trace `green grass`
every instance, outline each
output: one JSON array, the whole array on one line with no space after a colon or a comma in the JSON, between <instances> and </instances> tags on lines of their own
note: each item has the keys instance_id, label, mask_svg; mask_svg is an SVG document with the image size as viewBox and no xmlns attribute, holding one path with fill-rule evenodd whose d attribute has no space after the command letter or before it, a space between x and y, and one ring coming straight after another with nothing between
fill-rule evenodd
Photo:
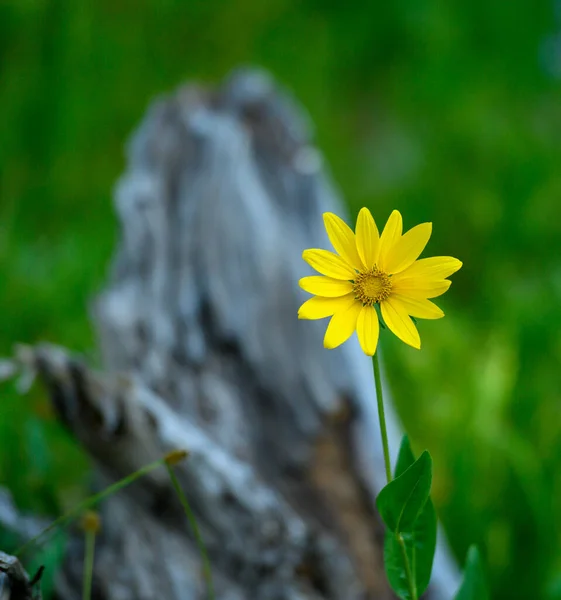
<instances>
[{"instance_id":1,"label":"green grass","mask_svg":"<svg viewBox=\"0 0 561 600\"><path fill-rule=\"evenodd\" d=\"M0 354L9 353L14 342L52 341L92 354L96 345L87 318L86 304L102 283L117 234L111 199L112 186L123 168L123 144L153 97L187 79L216 80L237 64L260 64L270 69L307 106L317 127L317 140L354 215L367 204L380 222L399 207L408 226L430 219L435 229L427 253L455 255L465 262L450 291L440 302L448 316L443 321L420 323L423 351L417 353L385 335L383 341L393 392L416 449L429 448L435 460L435 504L460 560L472 541L481 544L491 578L494 599L561 598L561 524L558 514L561 485L561 457L559 367L561 356L561 212L561 144L560 88L543 70L543 41L556 30L552 2L429 0L371 4L287 0L224 2L139 1L133 10L107 0L91 3L80 0L0 2ZM1 388L0 437L0 481L12 489L21 507L53 513L79 497L88 469L84 458L52 418L40 390L21 399L6 385Z\"/></svg>"}]
</instances>

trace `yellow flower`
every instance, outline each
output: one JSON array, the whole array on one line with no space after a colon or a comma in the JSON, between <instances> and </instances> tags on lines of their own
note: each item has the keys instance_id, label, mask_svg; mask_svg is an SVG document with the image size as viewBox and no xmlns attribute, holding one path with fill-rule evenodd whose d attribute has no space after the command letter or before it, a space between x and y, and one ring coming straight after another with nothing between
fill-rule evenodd
<instances>
[{"instance_id":1,"label":"yellow flower","mask_svg":"<svg viewBox=\"0 0 561 600\"><path fill-rule=\"evenodd\" d=\"M446 278L462 267L461 261L451 257L436 257L417 260L429 240L432 230L432 223L422 223L402 235L402 216L396 209L392 212L381 235L369 210L363 207L358 216L355 233L334 213L324 213L324 222L330 240L337 254L323 249L308 249L303 252L303 259L323 276L304 277L299 282L302 289L315 295L301 306L298 313L299 319L317 319L331 317L324 339L324 347L332 349L344 343L355 330L364 353L372 357L376 351L379 334L379 321L375 306L378 303L385 324L402 341L418 349L421 344L419 334L412 318L437 319L445 315L430 299L445 294L452 282Z\"/></svg>"}]
</instances>

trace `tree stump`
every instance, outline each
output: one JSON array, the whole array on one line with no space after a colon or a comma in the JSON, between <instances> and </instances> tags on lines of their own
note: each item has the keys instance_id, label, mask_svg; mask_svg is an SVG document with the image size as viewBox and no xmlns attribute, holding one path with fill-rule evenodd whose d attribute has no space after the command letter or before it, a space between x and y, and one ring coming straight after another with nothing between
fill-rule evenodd
<instances>
[{"instance_id":1,"label":"tree stump","mask_svg":"<svg viewBox=\"0 0 561 600\"><path fill-rule=\"evenodd\" d=\"M34 578L30 580L27 574L19 561L16 557L10 556L0 551L0 600L41 600L41 593L39 589L34 589L36 580L40 579L40 572Z\"/></svg>"},{"instance_id":2,"label":"tree stump","mask_svg":"<svg viewBox=\"0 0 561 600\"><path fill-rule=\"evenodd\" d=\"M19 348L16 364L39 375L47 386L56 412L94 460L102 487L177 448L187 448L190 457L175 469L192 506L208 549L218 600L383 600L392 598L382 568L383 529L374 507L374 496L385 480L370 362L353 340L333 352L322 349L323 324L297 321L297 309L307 296L298 288L298 278L310 273L300 256L305 247L328 247L321 213L345 213L326 173L321 154L311 144L310 122L300 107L263 72L239 70L216 90L189 84L152 105L128 147L127 168L116 189L116 205L122 232L108 286L92 304L92 316L99 335L102 368L96 372L65 350L47 345ZM100 600L201 600L206 597L199 553L165 470L155 471L102 504L103 530L97 545L93 598ZM80 540L73 540L56 586L59 600L81 598L82 549ZM430 598L450 598L456 580L455 571L439 554ZM390 414L393 451L400 435Z\"/></svg>"}]
</instances>

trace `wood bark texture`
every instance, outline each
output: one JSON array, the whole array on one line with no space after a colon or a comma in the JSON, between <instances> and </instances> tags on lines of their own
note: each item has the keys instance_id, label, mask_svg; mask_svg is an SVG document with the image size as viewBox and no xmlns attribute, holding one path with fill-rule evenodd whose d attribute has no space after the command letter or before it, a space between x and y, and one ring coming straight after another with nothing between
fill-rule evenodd
<instances>
[{"instance_id":1,"label":"wood bark texture","mask_svg":"<svg viewBox=\"0 0 561 600\"><path fill-rule=\"evenodd\" d=\"M20 347L15 363L45 382L57 413L95 462L101 488L175 449L188 449L190 457L175 469L195 513L210 556L217 600L384 600L392 598L381 566L383 529L374 508L374 496L385 480L370 362L353 341L332 352L322 349L323 322L297 321L297 309L307 296L298 288L298 279L311 273L300 257L304 247L329 247L321 218L324 211L345 212L327 174L321 153L312 145L310 122L302 109L263 72L248 70L235 72L217 90L190 84L154 102L128 146L126 170L114 191L121 232L107 287L92 304L91 312L100 343L100 365L96 371L67 351L54 346ZM101 600L202 600L206 595L199 553L165 469L158 470L102 503L103 530L97 544L93 599ZM80 599L83 549L78 536L72 541L56 587L59 600ZM430 598L450 598L456 579L455 571L439 553ZM390 427L393 450L397 450L399 434L393 418Z\"/></svg>"},{"instance_id":2,"label":"wood bark texture","mask_svg":"<svg viewBox=\"0 0 561 600\"><path fill-rule=\"evenodd\" d=\"M0 600L41 600L41 593L39 589L35 587L33 580L30 580L19 560L15 557L6 554L0 551Z\"/></svg>"}]
</instances>

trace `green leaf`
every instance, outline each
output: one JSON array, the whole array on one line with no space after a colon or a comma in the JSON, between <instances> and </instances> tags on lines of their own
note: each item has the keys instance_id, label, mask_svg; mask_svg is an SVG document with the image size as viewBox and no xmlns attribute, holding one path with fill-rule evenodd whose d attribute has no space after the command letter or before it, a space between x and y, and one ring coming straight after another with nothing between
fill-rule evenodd
<instances>
[{"instance_id":1,"label":"green leaf","mask_svg":"<svg viewBox=\"0 0 561 600\"><path fill-rule=\"evenodd\" d=\"M426 503L429 496L432 477L432 459L426 450L416 461L401 474L383 488L377 498L376 503L381 516L388 528L395 533L412 531L415 521Z\"/></svg>"},{"instance_id":2,"label":"green leaf","mask_svg":"<svg viewBox=\"0 0 561 600\"><path fill-rule=\"evenodd\" d=\"M412 600L407 580L401 549L396 534L386 529L384 541L384 564L386 575L391 587L400 599L407 600ZM413 558L412 545L406 542L406 549L410 566L413 564Z\"/></svg>"},{"instance_id":3,"label":"green leaf","mask_svg":"<svg viewBox=\"0 0 561 600\"><path fill-rule=\"evenodd\" d=\"M462 584L454 600L489 600L489 594L483 570L482 563L479 552L476 546L472 545L469 549L466 561L466 565Z\"/></svg>"},{"instance_id":4,"label":"green leaf","mask_svg":"<svg viewBox=\"0 0 561 600\"><path fill-rule=\"evenodd\" d=\"M401 534L404 539L411 569L412 569L417 591L419 596L426 590L429 584L436 545L437 522L435 509L431 501L429 500L418 517L413 532ZM384 546L384 561L386 573L391 586L400 598L411 600L408 589L400 546L394 533L388 530L385 535Z\"/></svg>"},{"instance_id":5,"label":"green leaf","mask_svg":"<svg viewBox=\"0 0 561 600\"><path fill-rule=\"evenodd\" d=\"M396 478L403 474L410 466L414 464L415 460L414 455L412 451L409 439L407 435L404 435L402 439L399 451L394 473L394 477Z\"/></svg>"},{"instance_id":6,"label":"green leaf","mask_svg":"<svg viewBox=\"0 0 561 600\"><path fill-rule=\"evenodd\" d=\"M428 498L416 521L412 532L402 534L405 543L410 565L413 571L418 597L427 589L430 579L436 544L437 523L436 514L432 501ZM407 583L400 546L395 534L390 531L386 531L384 545L384 561L386 573L391 586L398 596L405 600L411 600ZM396 478L402 475L415 461L408 438L403 436L395 471Z\"/></svg>"}]
</instances>

